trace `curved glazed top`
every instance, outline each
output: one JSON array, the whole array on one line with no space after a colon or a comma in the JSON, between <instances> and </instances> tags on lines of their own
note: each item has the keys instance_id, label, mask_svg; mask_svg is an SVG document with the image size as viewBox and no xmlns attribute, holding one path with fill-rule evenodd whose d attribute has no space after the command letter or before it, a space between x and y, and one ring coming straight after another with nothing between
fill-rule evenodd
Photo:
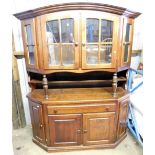
<instances>
[{"instance_id":1,"label":"curved glazed top","mask_svg":"<svg viewBox=\"0 0 155 155\"><path fill-rule=\"evenodd\" d=\"M38 16L49 13L61 11L70 10L93 10L107 12L115 14L122 15L132 18L135 18L141 14L142 13L132 11L125 8L111 5L98 3L82 2L75 2L73 3L66 3L58 4L42 7L35 9L27 11L22 12L20 13L14 14L15 17L21 20L30 18Z\"/></svg>"}]
</instances>

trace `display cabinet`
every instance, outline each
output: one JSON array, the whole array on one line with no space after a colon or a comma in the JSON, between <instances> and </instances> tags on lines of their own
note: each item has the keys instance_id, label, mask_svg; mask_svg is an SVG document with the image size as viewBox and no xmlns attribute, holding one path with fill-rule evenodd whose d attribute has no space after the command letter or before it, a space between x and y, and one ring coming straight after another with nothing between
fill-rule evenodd
<instances>
[{"instance_id":1,"label":"display cabinet","mask_svg":"<svg viewBox=\"0 0 155 155\"><path fill-rule=\"evenodd\" d=\"M128 109L129 94L125 89L125 85L127 80L126 75L130 65L133 38L134 20L140 13L128 10L125 8L104 4L94 3L63 3L44 7L15 14L16 17L21 20L23 41L26 65L26 67L29 77L29 84L32 89L28 95L33 133L33 141L40 146L49 152L54 151L72 150L96 148L115 147L119 142L125 138L126 134L126 124Z\"/></svg>"}]
</instances>

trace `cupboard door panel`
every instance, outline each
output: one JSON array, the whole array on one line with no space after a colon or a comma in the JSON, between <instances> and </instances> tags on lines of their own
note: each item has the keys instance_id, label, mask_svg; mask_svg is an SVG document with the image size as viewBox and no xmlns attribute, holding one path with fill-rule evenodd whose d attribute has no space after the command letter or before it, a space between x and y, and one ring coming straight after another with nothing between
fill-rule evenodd
<instances>
[{"instance_id":1,"label":"cupboard door panel","mask_svg":"<svg viewBox=\"0 0 155 155\"><path fill-rule=\"evenodd\" d=\"M126 100L121 102L120 105L119 120L119 122L118 127L119 125L118 134L118 138L122 137L126 132L127 125L128 111L128 99Z\"/></svg>"},{"instance_id":2,"label":"cupboard door panel","mask_svg":"<svg viewBox=\"0 0 155 155\"><path fill-rule=\"evenodd\" d=\"M124 66L128 66L130 65L131 57L132 48L132 44L133 38L132 40L133 36L133 19L131 19L123 18L123 35L122 50L122 57L121 64L122 68Z\"/></svg>"},{"instance_id":3,"label":"cupboard door panel","mask_svg":"<svg viewBox=\"0 0 155 155\"><path fill-rule=\"evenodd\" d=\"M82 119L80 114L73 115L73 114L71 115L49 115L48 117L49 121L50 137L51 142L51 146L65 146L80 145L81 143L81 127L82 129L81 123Z\"/></svg>"},{"instance_id":4,"label":"cupboard door panel","mask_svg":"<svg viewBox=\"0 0 155 155\"><path fill-rule=\"evenodd\" d=\"M39 141L39 142L44 143L45 143L45 137L44 126L43 119L42 110L42 106L39 104L29 101L29 105L30 109L31 118L33 133L33 137Z\"/></svg>"},{"instance_id":5,"label":"cupboard door panel","mask_svg":"<svg viewBox=\"0 0 155 155\"><path fill-rule=\"evenodd\" d=\"M115 139L115 128L116 130L115 122L116 124L115 116L115 112L110 112L108 113L94 113L84 114L83 118L83 122L84 140L84 145L101 144L107 144L112 143Z\"/></svg>"},{"instance_id":6,"label":"cupboard door panel","mask_svg":"<svg viewBox=\"0 0 155 155\"><path fill-rule=\"evenodd\" d=\"M73 11L74 13L69 12L65 11L66 12L54 13L53 13L41 16L42 33L44 52L43 56L44 60L44 68L47 69L77 69L79 66L79 33L79 20L79 16L78 12Z\"/></svg>"},{"instance_id":7,"label":"cupboard door panel","mask_svg":"<svg viewBox=\"0 0 155 155\"><path fill-rule=\"evenodd\" d=\"M33 19L28 19L30 20L26 20L22 21L22 33L23 39L24 49L24 53L25 55L27 68L30 68L35 69L33 68L38 68L37 47L36 33L35 24L35 20Z\"/></svg>"},{"instance_id":8,"label":"cupboard door panel","mask_svg":"<svg viewBox=\"0 0 155 155\"><path fill-rule=\"evenodd\" d=\"M116 66L117 47L118 27L119 20L118 16L113 16L107 13L94 12L96 13L94 15L92 11L83 11L82 14L82 41L82 67L83 69L100 68L115 68Z\"/></svg>"}]
</instances>

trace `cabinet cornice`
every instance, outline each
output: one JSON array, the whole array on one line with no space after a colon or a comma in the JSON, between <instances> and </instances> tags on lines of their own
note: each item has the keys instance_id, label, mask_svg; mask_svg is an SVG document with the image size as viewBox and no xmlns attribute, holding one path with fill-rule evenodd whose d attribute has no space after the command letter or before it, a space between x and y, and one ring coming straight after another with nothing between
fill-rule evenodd
<instances>
[{"instance_id":1,"label":"cabinet cornice","mask_svg":"<svg viewBox=\"0 0 155 155\"><path fill-rule=\"evenodd\" d=\"M54 12L69 10L90 10L101 11L115 14L122 15L132 18L134 18L138 17L141 13L132 11L125 8L111 5L98 3L93 3L87 2L89 3L84 2L81 2L77 3L68 3L58 4L42 7L35 9L22 12L14 14L15 17L21 20L22 20L26 19L31 18L45 14L46 14Z\"/></svg>"}]
</instances>

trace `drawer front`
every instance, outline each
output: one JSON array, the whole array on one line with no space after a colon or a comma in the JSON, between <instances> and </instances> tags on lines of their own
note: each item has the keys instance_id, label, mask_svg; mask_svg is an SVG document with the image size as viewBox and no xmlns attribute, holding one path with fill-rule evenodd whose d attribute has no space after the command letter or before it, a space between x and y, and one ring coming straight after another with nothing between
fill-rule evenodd
<instances>
[{"instance_id":1,"label":"drawer front","mask_svg":"<svg viewBox=\"0 0 155 155\"><path fill-rule=\"evenodd\" d=\"M47 106L48 115L49 114L63 114L68 113L66 114L71 114L75 113L73 114L85 113L106 112L112 112L116 111L116 104L114 103L109 103L111 104L106 104L102 105L104 104L92 105L78 105L62 106Z\"/></svg>"}]
</instances>

